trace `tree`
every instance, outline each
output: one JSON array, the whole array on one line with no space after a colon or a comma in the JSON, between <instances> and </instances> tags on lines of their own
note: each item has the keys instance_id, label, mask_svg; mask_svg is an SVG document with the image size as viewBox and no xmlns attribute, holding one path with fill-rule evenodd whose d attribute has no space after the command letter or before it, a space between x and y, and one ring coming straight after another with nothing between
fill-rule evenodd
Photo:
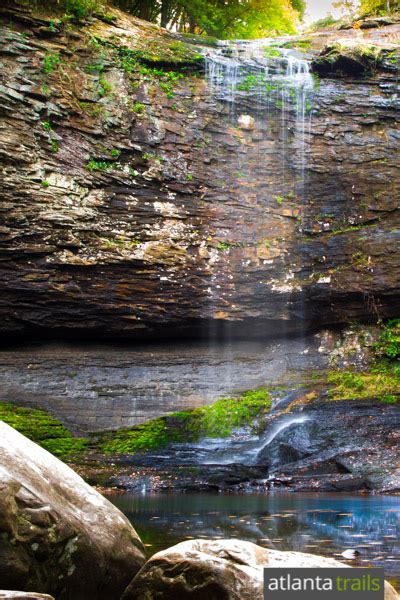
<instances>
[{"instance_id":1,"label":"tree","mask_svg":"<svg viewBox=\"0 0 400 600\"><path fill-rule=\"evenodd\" d=\"M377 14L395 12L400 9L400 0L361 0L361 13L364 14L368 13Z\"/></svg>"},{"instance_id":2,"label":"tree","mask_svg":"<svg viewBox=\"0 0 400 600\"><path fill-rule=\"evenodd\" d=\"M304 14L305 6L304 0L114 0L119 7L141 18L159 23L164 27L168 27L174 30L193 33L204 33L221 38L232 38L236 37L251 38L283 33L294 33L295 25Z\"/></svg>"},{"instance_id":3,"label":"tree","mask_svg":"<svg viewBox=\"0 0 400 600\"><path fill-rule=\"evenodd\" d=\"M341 10L343 16L352 19L354 18L357 12L357 8L358 8L355 3L354 0L338 0L332 4L333 7L338 9Z\"/></svg>"}]
</instances>

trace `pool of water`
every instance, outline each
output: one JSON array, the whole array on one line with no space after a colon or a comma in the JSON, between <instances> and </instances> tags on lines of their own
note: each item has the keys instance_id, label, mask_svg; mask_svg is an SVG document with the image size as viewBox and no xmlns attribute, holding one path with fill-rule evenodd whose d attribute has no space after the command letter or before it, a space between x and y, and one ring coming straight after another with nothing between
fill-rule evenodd
<instances>
[{"instance_id":1,"label":"pool of water","mask_svg":"<svg viewBox=\"0 0 400 600\"><path fill-rule=\"evenodd\" d=\"M130 494L108 495L109 499L129 518L151 554L185 540L195 538L237 538L253 542L269 549L301 551L334 557L354 566L384 566L387 578L400 588L400 496L372 496L368 497L337 494L264 494L228 495L160 493L156 494ZM340 555L345 549L357 549L361 554L354 560L346 560Z\"/></svg>"}]
</instances>

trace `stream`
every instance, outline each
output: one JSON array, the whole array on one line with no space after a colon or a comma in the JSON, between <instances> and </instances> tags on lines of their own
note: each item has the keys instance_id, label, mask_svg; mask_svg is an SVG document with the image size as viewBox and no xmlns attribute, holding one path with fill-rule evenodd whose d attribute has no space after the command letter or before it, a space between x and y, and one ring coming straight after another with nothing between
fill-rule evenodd
<instances>
[{"instance_id":1,"label":"stream","mask_svg":"<svg viewBox=\"0 0 400 600\"><path fill-rule=\"evenodd\" d=\"M150 555L182 541L194 538L216 539L221 538L236 538L254 542L264 547L276 550L306 552L333 557L354 566L385 566L386 578L400 585L400 496L368 497L337 494L245 494L163 494L109 494L108 499L127 515L134 525ZM348 549L357 550L360 554L355 560L345 560L341 553Z\"/></svg>"}]
</instances>

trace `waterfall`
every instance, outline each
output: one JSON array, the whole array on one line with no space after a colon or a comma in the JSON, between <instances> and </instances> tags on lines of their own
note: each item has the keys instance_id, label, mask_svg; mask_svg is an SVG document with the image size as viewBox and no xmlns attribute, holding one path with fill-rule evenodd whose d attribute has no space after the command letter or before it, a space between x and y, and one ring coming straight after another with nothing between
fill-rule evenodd
<instances>
[{"instance_id":1,"label":"waterfall","mask_svg":"<svg viewBox=\"0 0 400 600\"><path fill-rule=\"evenodd\" d=\"M288 99L288 110L293 109L301 115L306 109L307 100L311 102L314 88L314 81L310 71L309 62L290 49L270 45L269 40L258 40L254 42L237 42L232 52L232 45L222 45L218 48L204 50L206 75L210 83L213 94L219 99L237 102L247 95L253 96L258 91L263 105L267 107L274 103L278 102L278 108L282 108L279 101L283 93Z\"/></svg>"},{"instance_id":2,"label":"waterfall","mask_svg":"<svg viewBox=\"0 0 400 600\"><path fill-rule=\"evenodd\" d=\"M290 127L293 134L293 145L296 149L298 169L303 188L306 162L306 152L310 136L312 107L314 92L314 81L310 71L309 62L297 52L291 49L277 46L275 41L268 39L249 41L221 42L219 47L205 50L206 77L210 83L211 92L217 100L230 103L232 109L265 112L265 119L273 111L281 113L283 137L287 137L287 131ZM302 198L302 190L298 189Z\"/></svg>"},{"instance_id":3,"label":"waterfall","mask_svg":"<svg viewBox=\"0 0 400 600\"><path fill-rule=\"evenodd\" d=\"M259 190L259 196L279 213L279 208L273 203L282 204L284 193L290 201L296 200L300 223L304 204L307 172L307 157L311 134L311 118L315 89L309 61L300 53L270 39L248 41L220 42L217 47L204 49L206 78L208 82L211 98L226 106L224 118L234 130L238 128L244 130L247 143L262 139L275 144L276 159L280 162L273 188L267 184ZM238 432L229 440L205 440L196 445L194 460L202 464L235 464L256 465L266 454L266 449L277 439L310 420L303 415L284 415L277 418L261 436ZM230 345L230 322L224 327L220 352L229 363ZM246 155L238 152L235 159L234 150L230 165L239 171L246 170ZM298 312L303 319L305 314L305 302L301 289L296 288ZM291 290L290 285L285 289L278 290L277 302L282 291L282 313L287 309L287 295ZM211 348L217 344L216 326L211 326L207 341ZM210 289L212 311L214 299L218 294L211 280ZM259 151L259 165L263 165L265 158L261 147ZM221 376L229 377L229 373L224 372ZM285 261L285 255L283 251L281 261ZM288 265L287 272L290 273L292 266ZM275 452L275 444L270 451ZM251 162L248 170L251 174ZM292 182L289 189L288 181Z\"/></svg>"}]
</instances>

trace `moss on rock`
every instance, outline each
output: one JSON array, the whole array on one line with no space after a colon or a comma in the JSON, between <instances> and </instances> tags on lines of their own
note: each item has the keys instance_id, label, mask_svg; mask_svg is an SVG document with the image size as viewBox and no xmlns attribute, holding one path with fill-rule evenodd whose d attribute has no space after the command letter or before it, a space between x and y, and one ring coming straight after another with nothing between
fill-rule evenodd
<instances>
[{"instance_id":1,"label":"moss on rock","mask_svg":"<svg viewBox=\"0 0 400 600\"><path fill-rule=\"evenodd\" d=\"M358 372L353 370L339 371L332 371L328 373L327 382L332 386L329 392L331 398L335 400L350 399L376 398L382 402L387 403L398 403L400 396L400 363L388 361L382 361L375 364L367 371Z\"/></svg>"},{"instance_id":2,"label":"moss on rock","mask_svg":"<svg viewBox=\"0 0 400 600\"><path fill-rule=\"evenodd\" d=\"M86 448L88 441L86 438L76 438L63 426L61 422L54 418L46 412L42 410L14 406L12 403L0 403L0 419L39 445L53 454L61 458L68 458L78 455Z\"/></svg>"},{"instance_id":3,"label":"moss on rock","mask_svg":"<svg viewBox=\"0 0 400 600\"><path fill-rule=\"evenodd\" d=\"M253 425L254 419L269 411L271 404L269 393L265 387L260 389L244 392L240 397L220 399L213 404L191 410L173 413L165 417L157 418L136 427L124 429L114 432L102 434L100 438L100 448L105 454L118 453L131 453L164 447L170 443L185 442L191 442L206 437L228 437L235 428Z\"/></svg>"}]
</instances>

